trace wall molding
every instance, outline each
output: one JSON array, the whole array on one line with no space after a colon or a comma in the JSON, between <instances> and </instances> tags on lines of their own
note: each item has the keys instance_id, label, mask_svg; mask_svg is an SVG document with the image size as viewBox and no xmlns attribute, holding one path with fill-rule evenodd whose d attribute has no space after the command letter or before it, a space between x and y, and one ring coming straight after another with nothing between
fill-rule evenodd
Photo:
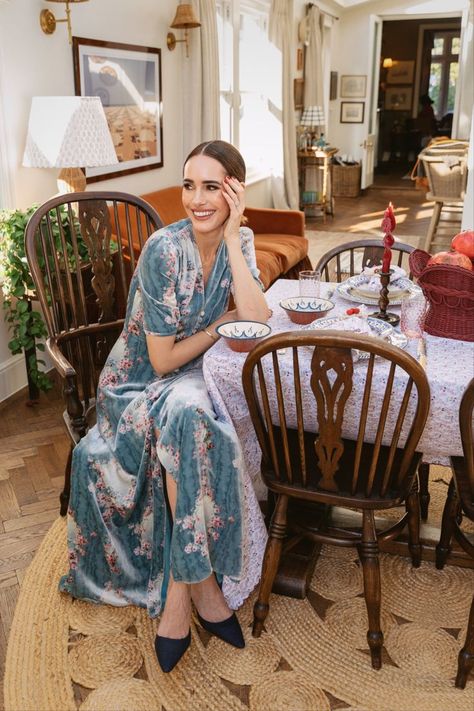
<instances>
[{"instance_id":1,"label":"wall molding","mask_svg":"<svg viewBox=\"0 0 474 711\"><path fill-rule=\"evenodd\" d=\"M27 385L27 378L25 360L23 354L18 354L0 363L0 402L5 400Z\"/></svg>"}]
</instances>

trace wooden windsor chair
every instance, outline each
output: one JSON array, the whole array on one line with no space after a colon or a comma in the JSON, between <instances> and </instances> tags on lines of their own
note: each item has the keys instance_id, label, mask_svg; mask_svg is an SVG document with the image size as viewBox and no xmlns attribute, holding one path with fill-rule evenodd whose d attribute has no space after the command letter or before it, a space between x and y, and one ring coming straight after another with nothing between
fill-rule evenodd
<instances>
[{"instance_id":1,"label":"wooden windsor chair","mask_svg":"<svg viewBox=\"0 0 474 711\"><path fill-rule=\"evenodd\" d=\"M315 269L320 270L322 281L333 281L340 283L350 277L360 273L363 268L381 265L383 254L383 247L375 244L373 239L364 239L348 242L334 248L321 257ZM418 469L421 516L423 521L427 521L430 498L429 489L429 464L421 462ZM416 249L411 245L397 241L391 249L394 256L393 263L405 269L409 278L412 279L413 275L409 263L409 255Z\"/></svg>"},{"instance_id":2,"label":"wooden windsor chair","mask_svg":"<svg viewBox=\"0 0 474 711\"><path fill-rule=\"evenodd\" d=\"M269 537L264 557L258 597L254 609L253 636L260 636L269 608L269 599L287 530L287 512L290 499L301 502L296 523L293 516L290 522L292 531L321 543L357 547L363 570L364 590L368 616L368 638L373 669L381 668L383 635L380 625L381 591L377 541L396 537L408 525L410 553L414 567L420 566L419 511L416 470L421 454L415 451L429 411L429 386L424 370L410 355L397 348L370 337L322 331L277 334L260 343L248 354L243 369L243 387L252 420L262 452L261 471L263 480L276 500L269 528ZM315 515L307 512L308 502L363 511L361 529L338 527L323 523L318 525ZM407 510L399 521L380 531L376 527L374 511L399 506L404 501ZM376 356L384 360L376 366L386 368L383 392L375 392L373 385ZM353 389L355 373L362 382L362 396L358 398ZM306 382L308 369L302 368L302 359L311 357L310 382ZM365 361L353 365L354 349L368 357ZM280 349L290 350L292 358L278 353ZM352 434L352 439L342 435L343 427ZM367 422L371 422L371 436L367 432ZM392 396L395 388L400 397Z\"/></svg>"},{"instance_id":3,"label":"wooden windsor chair","mask_svg":"<svg viewBox=\"0 0 474 711\"><path fill-rule=\"evenodd\" d=\"M474 377L464 392L459 411L459 420L464 457L451 457L451 465L453 476L449 486L446 502L443 512L440 539L436 549L436 568L443 569L451 549L451 543L453 535L458 544L474 559L474 544L461 529L461 525L463 514L474 522L474 447L473 424L474 402ZM470 611L465 643L458 657L458 668L455 685L460 688L464 688L470 671L474 666L474 595Z\"/></svg>"},{"instance_id":4,"label":"wooden windsor chair","mask_svg":"<svg viewBox=\"0 0 474 711\"><path fill-rule=\"evenodd\" d=\"M140 198L125 193L100 191L71 193L54 197L39 207L29 220L25 233L25 246L28 263L48 330L46 350L63 383L63 391L66 407L64 419L71 441L71 449L66 467L64 489L60 496L60 513L65 516L69 500L72 449L95 421L95 399L98 377L110 350L123 327L128 290L136 259L132 243L138 240L141 247L148 237L162 225L159 215L150 205Z\"/></svg>"},{"instance_id":5,"label":"wooden windsor chair","mask_svg":"<svg viewBox=\"0 0 474 711\"><path fill-rule=\"evenodd\" d=\"M362 239L348 242L335 247L322 256L314 268L321 271L321 280L326 281L331 281L339 283L350 277L360 273L366 267L374 267L382 264L382 260L384 248L374 239ZM391 248L393 257L392 263L407 270L407 275L411 278L411 274L408 262L408 256L416 248L408 244L396 241Z\"/></svg>"}]
</instances>

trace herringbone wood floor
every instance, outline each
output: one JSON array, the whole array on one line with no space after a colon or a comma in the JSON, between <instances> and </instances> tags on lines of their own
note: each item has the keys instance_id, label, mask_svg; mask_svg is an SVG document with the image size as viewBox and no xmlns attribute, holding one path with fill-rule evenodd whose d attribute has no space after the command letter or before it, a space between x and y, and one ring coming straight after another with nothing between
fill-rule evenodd
<instances>
[{"instance_id":1,"label":"herringbone wood floor","mask_svg":"<svg viewBox=\"0 0 474 711\"><path fill-rule=\"evenodd\" d=\"M62 487L64 469L68 453L69 443L61 418L62 400L59 387L46 395L42 394L39 405L28 407L26 393L22 392L0 405L0 638L0 674L2 687L3 681L6 645L20 586L26 569L34 555L51 523L59 514L59 494ZM0 699L0 708L3 709L3 688Z\"/></svg>"}]
</instances>

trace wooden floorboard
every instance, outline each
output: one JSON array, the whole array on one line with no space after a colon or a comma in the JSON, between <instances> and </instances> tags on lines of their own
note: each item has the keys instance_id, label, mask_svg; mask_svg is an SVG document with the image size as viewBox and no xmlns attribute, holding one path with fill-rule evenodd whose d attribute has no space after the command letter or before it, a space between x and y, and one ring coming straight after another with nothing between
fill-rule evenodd
<instances>
[{"instance_id":1,"label":"wooden floorboard","mask_svg":"<svg viewBox=\"0 0 474 711\"><path fill-rule=\"evenodd\" d=\"M16 394L6 402L0 403L0 658L0 674L3 681L6 644L17 598L27 568L51 523L59 513L59 495L63 481L63 474L70 445L62 420L63 403L60 388L57 383L51 392L41 395L38 405L28 407L26 390ZM390 198L400 210L396 235L425 235L431 212L430 205L424 202L424 196L418 191L391 193L389 188L380 190L369 190L359 199L341 198L336 201L336 216L323 222L317 219L308 221L308 228L315 230L358 232L379 227L381 216ZM1 688L0 711L3 709L3 692Z\"/></svg>"}]
</instances>

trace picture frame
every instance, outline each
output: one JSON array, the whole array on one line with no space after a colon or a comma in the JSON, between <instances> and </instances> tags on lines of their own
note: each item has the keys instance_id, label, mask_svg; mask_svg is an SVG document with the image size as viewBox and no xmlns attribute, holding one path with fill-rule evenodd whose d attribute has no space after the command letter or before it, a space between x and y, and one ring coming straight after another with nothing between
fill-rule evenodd
<instances>
[{"instance_id":1,"label":"picture frame","mask_svg":"<svg viewBox=\"0 0 474 711\"><path fill-rule=\"evenodd\" d=\"M387 84L413 84L414 76L415 60L401 60L399 61L394 61L391 67L388 67L386 79Z\"/></svg>"},{"instance_id":2,"label":"picture frame","mask_svg":"<svg viewBox=\"0 0 474 711\"><path fill-rule=\"evenodd\" d=\"M360 124L364 122L365 102L341 102L340 115L340 123L356 123Z\"/></svg>"},{"instance_id":3,"label":"picture frame","mask_svg":"<svg viewBox=\"0 0 474 711\"><path fill-rule=\"evenodd\" d=\"M329 100L332 101L337 99L337 92L338 76L338 72L334 71L330 71L330 87Z\"/></svg>"},{"instance_id":4,"label":"picture frame","mask_svg":"<svg viewBox=\"0 0 474 711\"><path fill-rule=\"evenodd\" d=\"M398 86L396 87L387 87L385 91L385 97L384 108L387 110L399 110L410 111L412 107L412 99L413 91L412 87L402 87Z\"/></svg>"},{"instance_id":5,"label":"picture frame","mask_svg":"<svg viewBox=\"0 0 474 711\"><path fill-rule=\"evenodd\" d=\"M367 75L342 75L340 82L340 94L341 98L365 98L366 94Z\"/></svg>"},{"instance_id":6,"label":"picture frame","mask_svg":"<svg viewBox=\"0 0 474 711\"><path fill-rule=\"evenodd\" d=\"M73 54L75 94L81 96L100 96L119 162L115 165L96 168L85 168L86 180L90 183L110 178L163 167L162 92L161 69L161 49L78 37L73 37Z\"/></svg>"},{"instance_id":7,"label":"picture frame","mask_svg":"<svg viewBox=\"0 0 474 711\"><path fill-rule=\"evenodd\" d=\"M294 106L295 110L303 109L304 103L304 78L295 78L294 81Z\"/></svg>"}]
</instances>

